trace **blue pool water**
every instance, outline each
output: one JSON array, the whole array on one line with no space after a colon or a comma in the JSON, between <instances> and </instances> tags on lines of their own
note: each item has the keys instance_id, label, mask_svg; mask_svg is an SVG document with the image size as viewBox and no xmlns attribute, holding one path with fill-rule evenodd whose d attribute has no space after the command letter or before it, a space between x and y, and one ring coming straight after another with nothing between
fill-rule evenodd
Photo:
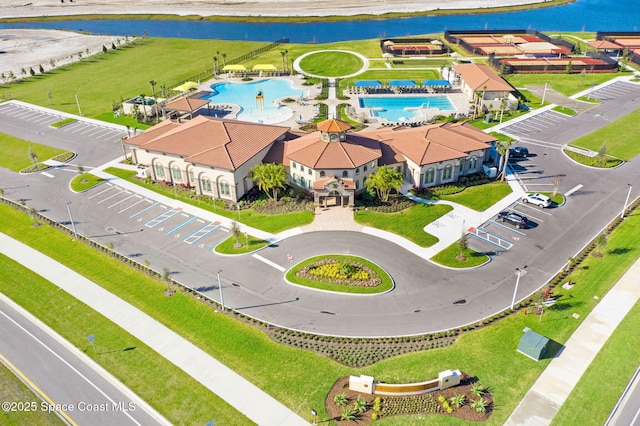
<instances>
[{"instance_id":1,"label":"blue pool water","mask_svg":"<svg viewBox=\"0 0 640 426\"><path fill-rule=\"evenodd\" d=\"M212 85L213 94L204 98L210 99L212 104L235 104L240 106L241 110L237 117L239 120L267 124L278 123L291 118L293 112L290 108L278 105L276 100L289 97L297 100L307 95L306 90L295 89L291 81L276 79L266 79L261 81L246 83L217 83ZM256 97L260 92L264 99L261 103ZM292 106L297 104L291 102Z\"/></svg>"},{"instance_id":2,"label":"blue pool water","mask_svg":"<svg viewBox=\"0 0 640 426\"><path fill-rule=\"evenodd\" d=\"M421 117L420 108L436 108L443 111L456 111L447 96L430 96L428 97L359 97L359 104L361 108L370 108L374 116L382 118L394 122L402 122Z\"/></svg>"}]
</instances>

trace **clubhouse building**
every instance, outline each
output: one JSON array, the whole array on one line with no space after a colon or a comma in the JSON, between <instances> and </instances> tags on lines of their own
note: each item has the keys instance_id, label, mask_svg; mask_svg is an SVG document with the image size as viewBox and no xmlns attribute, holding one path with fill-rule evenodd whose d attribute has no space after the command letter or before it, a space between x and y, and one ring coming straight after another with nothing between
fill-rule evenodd
<instances>
[{"instance_id":1,"label":"clubhouse building","mask_svg":"<svg viewBox=\"0 0 640 426\"><path fill-rule=\"evenodd\" d=\"M137 135L124 139L124 146L133 163L143 167L147 176L156 181L193 188L197 194L237 202L255 185L250 173L251 168L260 163L277 163L285 166L291 183L314 195L315 203L321 203L334 196L339 205L353 204L355 195L364 190L366 178L381 166L391 167L402 173L406 181L417 187L428 187L455 182L459 177L480 172L483 164L489 160L489 152L496 139L466 123L443 123L417 127L390 127L353 132L349 123L335 119L325 120L317 125L317 132L302 133L283 126L259 124L200 115L185 121L166 120Z\"/></svg>"}]
</instances>

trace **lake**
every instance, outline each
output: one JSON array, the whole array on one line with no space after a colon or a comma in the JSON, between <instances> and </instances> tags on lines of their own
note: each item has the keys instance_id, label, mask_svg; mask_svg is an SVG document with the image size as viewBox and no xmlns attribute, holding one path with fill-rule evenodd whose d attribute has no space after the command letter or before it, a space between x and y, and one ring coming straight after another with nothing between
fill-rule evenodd
<instances>
[{"instance_id":1,"label":"lake","mask_svg":"<svg viewBox=\"0 0 640 426\"><path fill-rule=\"evenodd\" d=\"M263 41L274 41L283 37L289 38L292 43L325 43L346 40L379 38L442 32L446 30L477 29L530 29L542 31L562 31L566 32L589 31L636 31L639 22L636 1L632 0L579 0L570 4L554 7L515 12L441 16L421 16L406 18L354 21L299 23L212 22L190 21L118 20L95 20L61 21L8 24L0 24L0 28L36 28L82 30L97 34L130 35L146 35L154 37Z\"/></svg>"}]
</instances>

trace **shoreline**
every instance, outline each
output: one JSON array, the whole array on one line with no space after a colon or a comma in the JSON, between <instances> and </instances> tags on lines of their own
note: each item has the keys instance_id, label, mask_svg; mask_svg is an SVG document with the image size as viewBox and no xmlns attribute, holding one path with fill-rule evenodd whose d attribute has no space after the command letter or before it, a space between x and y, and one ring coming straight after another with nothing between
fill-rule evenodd
<instances>
[{"instance_id":1,"label":"shoreline","mask_svg":"<svg viewBox=\"0 0 640 426\"><path fill-rule=\"evenodd\" d=\"M245 2L238 0L181 0L168 4L160 0L149 0L143 5L133 4L127 0L109 0L81 2L69 0L65 3L54 3L50 0L38 0L28 3L15 3L0 7L1 22L28 22L48 20L92 20L131 19L233 21L272 22L299 22L386 19L403 17L433 15L483 14L515 11L558 6L573 2L577 0L506 0L487 0L430 0L422 1L410 0L383 1L351 0L348 7L339 7L335 2L327 0L318 0L311 4L301 4L296 0L256 0Z\"/></svg>"}]
</instances>

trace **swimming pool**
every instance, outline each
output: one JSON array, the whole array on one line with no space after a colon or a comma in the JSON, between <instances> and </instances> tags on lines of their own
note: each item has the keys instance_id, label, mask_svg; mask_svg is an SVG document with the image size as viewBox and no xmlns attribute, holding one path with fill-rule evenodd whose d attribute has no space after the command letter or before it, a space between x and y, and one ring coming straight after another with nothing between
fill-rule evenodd
<instances>
[{"instance_id":1,"label":"swimming pool","mask_svg":"<svg viewBox=\"0 0 640 426\"><path fill-rule=\"evenodd\" d=\"M448 112L455 111L455 109L447 96L424 96L418 97L384 96L382 97L359 97L359 106L362 108L370 108L373 115L387 120L393 122L400 122L409 121L417 118L424 117L424 111L420 110L433 108Z\"/></svg>"},{"instance_id":2,"label":"swimming pool","mask_svg":"<svg viewBox=\"0 0 640 426\"><path fill-rule=\"evenodd\" d=\"M297 100L306 95L306 90L294 89L292 81L277 79L267 79L256 82L242 83L227 82L212 84L213 94L203 97L215 104L237 104L241 109L237 116L238 120L268 124L281 122L291 118L293 111L285 106L279 106L276 101L283 98L289 97Z\"/></svg>"}]
</instances>

